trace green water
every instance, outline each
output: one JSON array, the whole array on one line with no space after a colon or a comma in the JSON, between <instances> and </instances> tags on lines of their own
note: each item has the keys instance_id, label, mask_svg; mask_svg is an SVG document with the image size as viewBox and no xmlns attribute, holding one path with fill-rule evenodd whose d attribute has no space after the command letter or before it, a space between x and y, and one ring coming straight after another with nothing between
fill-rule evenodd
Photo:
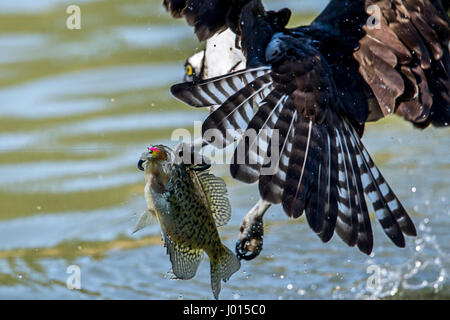
<instances>
[{"instance_id":1,"label":"green water","mask_svg":"<svg viewBox=\"0 0 450 320\"><path fill-rule=\"evenodd\" d=\"M145 208L142 173L136 169L136 162L149 143L171 144L170 135L175 128L193 129L193 121L205 119L206 111L190 108L170 97L168 87L182 80L184 60L202 47L184 21L171 19L158 1L80 1L82 30L68 30L66 8L72 1L56 0L0 2L0 298L35 299L146 299L211 298L208 263L205 258L196 277L189 281L170 281L170 263L160 240L159 227L155 224L135 235L131 234L138 216ZM375 248L373 258L362 255L354 248L347 248L336 236L329 244L322 244L308 227L303 217L295 221L289 221L278 205L267 212L264 251L258 259L245 263L224 287L220 297L228 299L381 298L448 298L449 235L450 217L449 204L450 142L448 129L419 131L394 117L368 127L364 142L393 188L419 228L419 237L408 241L407 249L396 249L375 225ZM258 199L257 188L231 180L225 168L220 166L216 171L227 180L233 208L232 221L220 232L225 244L233 249L242 217ZM295 13L291 25L310 22L325 2L274 1L269 4L274 8L292 5ZM383 287L376 291L366 289L367 267L375 264L383 270ZM66 285L69 265L78 265L81 271L81 290L69 290Z\"/></svg>"}]
</instances>

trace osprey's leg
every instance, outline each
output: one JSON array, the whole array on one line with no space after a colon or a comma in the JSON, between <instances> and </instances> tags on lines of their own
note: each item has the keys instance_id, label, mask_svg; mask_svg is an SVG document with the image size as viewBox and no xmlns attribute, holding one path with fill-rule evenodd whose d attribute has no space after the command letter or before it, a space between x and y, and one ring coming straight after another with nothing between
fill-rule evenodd
<instances>
[{"instance_id":1,"label":"osprey's leg","mask_svg":"<svg viewBox=\"0 0 450 320\"><path fill-rule=\"evenodd\" d=\"M262 250L263 244L263 235L264 231L263 224L263 216L271 204L261 199L259 199L255 206L246 214L241 225L238 240L236 244L236 253L239 259L250 260L258 256Z\"/></svg>"}]
</instances>

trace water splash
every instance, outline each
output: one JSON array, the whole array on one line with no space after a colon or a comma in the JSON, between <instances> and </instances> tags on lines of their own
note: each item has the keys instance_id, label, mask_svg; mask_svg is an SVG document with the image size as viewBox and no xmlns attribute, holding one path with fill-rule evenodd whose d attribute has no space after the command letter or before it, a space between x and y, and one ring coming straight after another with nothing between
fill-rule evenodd
<instances>
[{"instance_id":1,"label":"water splash","mask_svg":"<svg viewBox=\"0 0 450 320\"><path fill-rule=\"evenodd\" d=\"M402 298L406 296L415 297L425 295L428 297L438 294L444 287L448 276L444 264L449 257L441 248L438 243L431 227L428 224L430 219L426 218L419 225L419 232L422 236L414 240L414 246L411 257L404 263L397 265L393 265L389 263L378 264L374 255L366 261L367 266L377 266L379 269L379 281L376 286L369 285L365 278L361 281L348 292L343 293L336 291L332 294L334 299L375 299Z\"/></svg>"}]
</instances>

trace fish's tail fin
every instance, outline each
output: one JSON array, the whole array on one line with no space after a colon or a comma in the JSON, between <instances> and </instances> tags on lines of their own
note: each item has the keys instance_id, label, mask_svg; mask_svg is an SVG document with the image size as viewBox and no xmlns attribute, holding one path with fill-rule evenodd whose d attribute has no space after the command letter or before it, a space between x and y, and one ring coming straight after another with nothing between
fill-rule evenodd
<instances>
[{"instance_id":1,"label":"fish's tail fin","mask_svg":"<svg viewBox=\"0 0 450 320\"><path fill-rule=\"evenodd\" d=\"M223 247L218 258L216 259L211 259L211 285L212 289L215 299L219 299L218 298L221 288L221 279L225 282L230 278L232 274L233 274L240 269L240 261L236 256L230 249L223 245Z\"/></svg>"}]
</instances>

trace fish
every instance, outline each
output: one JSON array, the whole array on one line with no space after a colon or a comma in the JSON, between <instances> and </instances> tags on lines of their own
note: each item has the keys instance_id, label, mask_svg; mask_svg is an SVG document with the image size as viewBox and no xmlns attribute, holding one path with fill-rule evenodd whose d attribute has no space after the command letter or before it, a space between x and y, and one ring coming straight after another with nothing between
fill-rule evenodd
<instances>
[{"instance_id":1,"label":"fish","mask_svg":"<svg viewBox=\"0 0 450 320\"><path fill-rule=\"evenodd\" d=\"M210 165L204 163L200 164L188 163L175 156L175 152L169 147L162 145L155 145L148 148L139 159L138 168L145 172L145 185L144 192L148 210L139 219L135 228L135 232L146 226L153 218L157 219L160 225L163 241L172 264L172 271L176 279L188 280L194 277L204 254L208 255L210 261L211 287L215 299L218 299L221 288L221 281L225 282L236 272L240 269L240 261L233 252L222 243L217 229L227 224L231 216L231 208L225 183L222 179L209 172Z\"/></svg>"}]
</instances>

